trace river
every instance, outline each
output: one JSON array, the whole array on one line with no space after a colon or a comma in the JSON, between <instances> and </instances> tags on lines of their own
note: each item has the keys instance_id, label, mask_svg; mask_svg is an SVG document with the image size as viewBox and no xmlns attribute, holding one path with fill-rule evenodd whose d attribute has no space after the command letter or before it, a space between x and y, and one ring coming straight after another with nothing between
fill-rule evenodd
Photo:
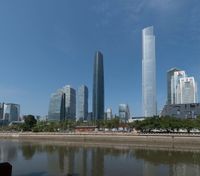
<instances>
[{"instance_id":1,"label":"river","mask_svg":"<svg viewBox=\"0 0 200 176\"><path fill-rule=\"evenodd\" d=\"M47 141L37 140L28 141L26 140L16 140L0 139L0 162L5 162L7 161L11 163L13 167L13 176L65 176L69 175L78 176L200 176L200 151L181 151L170 149L165 149L142 147L143 148L119 145L106 146L108 145L78 143L67 143Z\"/></svg>"}]
</instances>

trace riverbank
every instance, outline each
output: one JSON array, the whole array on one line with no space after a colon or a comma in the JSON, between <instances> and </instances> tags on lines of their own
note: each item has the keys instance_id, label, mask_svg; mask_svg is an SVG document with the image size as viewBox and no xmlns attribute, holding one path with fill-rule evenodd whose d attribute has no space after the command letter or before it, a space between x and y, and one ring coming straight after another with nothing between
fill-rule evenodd
<instances>
[{"instance_id":1,"label":"riverbank","mask_svg":"<svg viewBox=\"0 0 200 176\"><path fill-rule=\"evenodd\" d=\"M108 145L110 144L120 146L125 146L146 147L150 147L148 148L155 147L163 148L186 149L196 149L200 150L200 135L174 134L148 134L126 133L43 133L21 132L19 133L0 133L0 139L7 139L30 140L40 140L54 142L78 143L82 143L89 144L89 143L99 145Z\"/></svg>"}]
</instances>

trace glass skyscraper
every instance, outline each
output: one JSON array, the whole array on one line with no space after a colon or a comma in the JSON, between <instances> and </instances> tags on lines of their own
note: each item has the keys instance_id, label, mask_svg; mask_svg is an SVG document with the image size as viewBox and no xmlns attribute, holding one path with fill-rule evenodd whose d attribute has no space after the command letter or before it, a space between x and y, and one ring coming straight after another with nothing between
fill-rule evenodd
<instances>
[{"instance_id":1,"label":"glass skyscraper","mask_svg":"<svg viewBox=\"0 0 200 176\"><path fill-rule=\"evenodd\" d=\"M63 87L63 90L62 88L64 95L65 93L65 104L66 112L65 117L66 119L70 119L75 120L76 114L76 93L75 89L71 88L69 85L65 85L67 86Z\"/></svg>"},{"instance_id":2,"label":"glass skyscraper","mask_svg":"<svg viewBox=\"0 0 200 176\"><path fill-rule=\"evenodd\" d=\"M105 119L104 118L104 72L103 61L103 57L102 53L98 51L98 52L95 53L94 66L93 84L93 120Z\"/></svg>"},{"instance_id":3,"label":"glass skyscraper","mask_svg":"<svg viewBox=\"0 0 200 176\"><path fill-rule=\"evenodd\" d=\"M152 26L144 29L143 28L142 35L142 81L142 99L143 113L144 117L149 117L153 116L157 114L157 109L156 90L156 65L155 46L155 38L154 33L153 26Z\"/></svg>"},{"instance_id":4,"label":"glass skyscraper","mask_svg":"<svg viewBox=\"0 0 200 176\"><path fill-rule=\"evenodd\" d=\"M177 89L178 91L178 86L180 83L180 79L183 78L187 77L186 73L184 72L186 71L178 70L180 71L175 71L173 76L171 78L171 104L179 104L177 103L178 99L178 93Z\"/></svg>"},{"instance_id":5,"label":"glass skyscraper","mask_svg":"<svg viewBox=\"0 0 200 176\"><path fill-rule=\"evenodd\" d=\"M79 87L77 95L77 120L87 120L88 114L88 89L85 85L81 85L83 86Z\"/></svg>"},{"instance_id":6,"label":"glass skyscraper","mask_svg":"<svg viewBox=\"0 0 200 176\"><path fill-rule=\"evenodd\" d=\"M120 120L124 121L122 122L127 122L128 120L129 118L130 120L130 113L128 104L120 104L119 107L119 116Z\"/></svg>"},{"instance_id":7,"label":"glass skyscraper","mask_svg":"<svg viewBox=\"0 0 200 176\"><path fill-rule=\"evenodd\" d=\"M192 103L196 103L198 102L197 89L197 84L194 78L195 77L188 77L185 71L174 68L172 68L167 72L168 78L167 82L168 92L168 102L167 100L168 105L175 104L183 104Z\"/></svg>"},{"instance_id":8,"label":"glass skyscraper","mask_svg":"<svg viewBox=\"0 0 200 176\"><path fill-rule=\"evenodd\" d=\"M62 90L63 89L59 89L58 91L57 89L57 92L52 94L51 97L49 106L48 119L51 120L64 120L65 118L65 95Z\"/></svg>"},{"instance_id":9,"label":"glass skyscraper","mask_svg":"<svg viewBox=\"0 0 200 176\"><path fill-rule=\"evenodd\" d=\"M49 106L48 119L51 120L63 120L70 119L75 120L76 114L76 94L75 90L68 85L61 89L57 90L57 92L52 94L51 97Z\"/></svg>"},{"instance_id":10,"label":"glass skyscraper","mask_svg":"<svg viewBox=\"0 0 200 176\"><path fill-rule=\"evenodd\" d=\"M6 103L4 104L3 105L3 119L9 122L15 121L19 121L20 115L20 105L11 103Z\"/></svg>"},{"instance_id":11,"label":"glass skyscraper","mask_svg":"<svg viewBox=\"0 0 200 176\"><path fill-rule=\"evenodd\" d=\"M167 73L167 103L168 105L172 104L173 100L175 100L175 94L173 93L173 97L172 95L172 91L173 92L175 92L173 91L171 86L172 80L173 75L174 77L174 72L180 71L180 70L176 68L174 68L170 69Z\"/></svg>"}]
</instances>

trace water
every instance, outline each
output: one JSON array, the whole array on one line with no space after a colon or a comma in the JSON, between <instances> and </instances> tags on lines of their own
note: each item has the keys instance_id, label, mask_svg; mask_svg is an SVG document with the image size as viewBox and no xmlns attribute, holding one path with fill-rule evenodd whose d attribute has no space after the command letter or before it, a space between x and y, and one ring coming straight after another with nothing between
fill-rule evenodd
<instances>
[{"instance_id":1,"label":"water","mask_svg":"<svg viewBox=\"0 0 200 176\"><path fill-rule=\"evenodd\" d=\"M153 150L138 148L117 146L107 147L98 147L97 145L75 144L54 143L45 141L31 141L5 140L0 139L0 161L2 162L9 161L13 166L13 175L16 176L62 176L70 174L76 176L143 176L200 176L200 152L190 152L167 150L167 151L155 149Z\"/></svg>"}]
</instances>

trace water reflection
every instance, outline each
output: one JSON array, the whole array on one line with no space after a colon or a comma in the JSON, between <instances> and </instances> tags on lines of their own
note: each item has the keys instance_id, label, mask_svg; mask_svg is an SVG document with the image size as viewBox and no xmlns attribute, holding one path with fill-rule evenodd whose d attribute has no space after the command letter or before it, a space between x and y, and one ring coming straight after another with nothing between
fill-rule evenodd
<instances>
[{"instance_id":1,"label":"water reflection","mask_svg":"<svg viewBox=\"0 0 200 176\"><path fill-rule=\"evenodd\" d=\"M155 176L160 175L165 176L185 176L189 175L196 176L200 175L200 152L169 151L153 150L129 148L119 148L113 147L111 148L88 146L69 144L62 145L58 144L50 144L43 142L31 142L0 140L0 161L10 161L13 165L14 175L32 176L31 175L37 176L56 175L65 175L69 174L79 176L101 176L105 175L114 176L120 175L147 176Z\"/></svg>"},{"instance_id":2,"label":"water reflection","mask_svg":"<svg viewBox=\"0 0 200 176\"><path fill-rule=\"evenodd\" d=\"M32 159L32 158L34 155L36 151L37 146L36 146L33 144L25 144L21 146L22 155L23 155L25 160L29 160Z\"/></svg>"},{"instance_id":3,"label":"water reflection","mask_svg":"<svg viewBox=\"0 0 200 176\"><path fill-rule=\"evenodd\" d=\"M17 150L18 150L14 144L15 143L11 142L5 141L7 142L0 142L0 162L11 161L15 160L17 157Z\"/></svg>"}]
</instances>

